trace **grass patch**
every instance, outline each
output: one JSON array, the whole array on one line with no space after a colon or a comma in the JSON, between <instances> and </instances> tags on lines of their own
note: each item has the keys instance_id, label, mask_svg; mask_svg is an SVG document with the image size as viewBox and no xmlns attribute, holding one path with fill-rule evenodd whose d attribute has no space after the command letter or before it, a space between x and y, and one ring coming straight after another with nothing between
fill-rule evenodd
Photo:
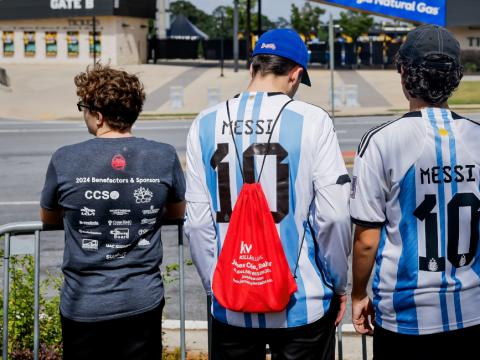
<instances>
[{"instance_id":1,"label":"grass patch","mask_svg":"<svg viewBox=\"0 0 480 360\"><path fill-rule=\"evenodd\" d=\"M449 103L452 105L465 105L480 104L480 81L465 81L460 84L458 90L454 94Z\"/></svg>"}]
</instances>

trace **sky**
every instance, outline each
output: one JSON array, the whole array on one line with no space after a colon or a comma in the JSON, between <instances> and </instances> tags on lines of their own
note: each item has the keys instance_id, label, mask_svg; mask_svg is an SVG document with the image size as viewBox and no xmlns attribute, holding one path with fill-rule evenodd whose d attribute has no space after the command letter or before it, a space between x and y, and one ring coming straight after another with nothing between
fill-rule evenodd
<instances>
[{"instance_id":1,"label":"sky","mask_svg":"<svg viewBox=\"0 0 480 360\"><path fill-rule=\"evenodd\" d=\"M262 0L262 10L272 21L277 19L280 17L284 17L289 21L291 5L293 3L300 7L305 3L305 0ZM233 5L233 0L188 0L193 4L207 13L211 13L217 6L224 5ZM342 10L338 8L326 5L316 4L311 2L312 5L322 7L328 11L324 16L322 20L327 20L329 10L335 15L338 15Z\"/></svg>"}]
</instances>

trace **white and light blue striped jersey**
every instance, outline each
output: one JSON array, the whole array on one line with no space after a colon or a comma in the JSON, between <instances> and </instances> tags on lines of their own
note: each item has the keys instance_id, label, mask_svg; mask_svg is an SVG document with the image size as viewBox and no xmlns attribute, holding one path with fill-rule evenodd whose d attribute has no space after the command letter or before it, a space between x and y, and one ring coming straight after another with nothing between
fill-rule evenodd
<instances>
[{"instance_id":1,"label":"white and light blue striped jersey","mask_svg":"<svg viewBox=\"0 0 480 360\"><path fill-rule=\"evenodd\" d=\"M373 283L374 303L377 325L393 332L416 335L444 332L480 324L480 249L479 245L480 205L480 124L464 118L446 109L429 108L407 114L402 118L371 130L363 138L356 158L352 183L350 210L354 222L360 225L382 228Z\"/></svg>"},{"instance_id":2,"label":"white and light blue striped jersey","mask_svg":"<svg viewBox=\"0 0 480 360\"><path fill-rule=\"evenodd\" d=\"M347 260L351 247L350 220L348 210L349 179L331 120L326 112L314 106L296 100L286 106L273 130L273 124L283 106L292 99L282 93L246 92L228 101L232 123L230 128L225 102L200 114L191 127L187 143L187 215L186 230L193 258L207 292L211 292L211 282L217 259L227 231L231 214L243 183L243 179L230 129L232 128L246 182L256 182L264 155L252 150L254 144L267 143L271 133L271 151L266 158L261 183L274 218L288 262L293 274L299 252L300 256L297 277L298 291L294 294L286 310L278 313L256 314L234 312L221 307L213 296L212 314L218 320L235 326L277 328L301 326L318 320L328 311L334 291L342 295L346 291L348 264ZM300 252L299 248L305 232L305 239ZM314 234L306 223L309 218Z\"/></svg>"}]
</instances>

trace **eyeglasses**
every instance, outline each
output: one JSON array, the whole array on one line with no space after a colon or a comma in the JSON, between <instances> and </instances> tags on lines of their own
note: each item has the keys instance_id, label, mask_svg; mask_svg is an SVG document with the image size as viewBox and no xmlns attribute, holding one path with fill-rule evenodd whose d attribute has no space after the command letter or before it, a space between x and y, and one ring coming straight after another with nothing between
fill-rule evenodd
<instances>
[{"instance_id":1,"label":"eyeglasses","mask_svg":"<svg viewBox=\"0 0 480 360\"><path fill-rule=\"evenodd\" d=\"M92 108L89 106L80 101L80 102L77 103L77 107L80 112L83 112L83 109L88 109L86 110L92 111Z\"/></svg>"}]
</instances>

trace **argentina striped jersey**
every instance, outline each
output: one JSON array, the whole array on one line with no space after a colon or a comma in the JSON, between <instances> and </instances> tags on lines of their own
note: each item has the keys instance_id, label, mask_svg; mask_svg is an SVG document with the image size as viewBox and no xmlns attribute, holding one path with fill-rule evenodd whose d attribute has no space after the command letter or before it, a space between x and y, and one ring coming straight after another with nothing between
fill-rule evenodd
<instances>
[{"instance_id":1,"label":"argentina striped jersey","mask_svg":"<svg viewBox=\"0 0 480 360\"><path fill-rule=\"evenodd\" d=\"M273 328L295 327L311 323L321 318L328 310L334 292L345 293L346 289L350 235L348 205L349 180L332 123L327 113L316 107L296 100L287 105L274 128L273 124L282 107L291 100L288 96L278 93L250 93L246 92L228 101L232 123L229 124L225 102L200 114L190 129L187 145L187 214L186 233L189 239L193 259L207 291L211 291L210 282L215 268L216 260L222 248L232 211L243 183L241 169L257 180L264 156L254 155L248 150L253 144L266 143L271 134L271 144L279 144L273 148L282 150L270 153L266 157L261 183L274 219L292 274L300 253L297 275L298 291L293 295L286 310L278 313L256 314L235 312L224 308L213 297L212 314L219 321L240 327ZM314 235L307 224L307 218L311 222ZM300 251L299 247L305 232L305 239ZM241 163L240 168L236 154L237 149ZM234 143L231 134L231 128L235 139Z\"/></svg>"},{"instance_id":2,"label":"argentina striped jersey","mask_svg":"<svg viewBox=\"0 0 480 360\"><path fill-rule=\"evenodd\" d=\"M381 237L376 259L376 266L373 283L373 299L376 315L376 323L381 327L394 332L415 335L429 334L449 331L480 324L480 250L479 246L480 204L480 157L480 125L446 109L428 108L420 111L407 114L403 118L383 125L368 132L360 144L355 163L351 194L350 210L354 223L366 226L381 227Z\"/></svg>"}]
</instances>

